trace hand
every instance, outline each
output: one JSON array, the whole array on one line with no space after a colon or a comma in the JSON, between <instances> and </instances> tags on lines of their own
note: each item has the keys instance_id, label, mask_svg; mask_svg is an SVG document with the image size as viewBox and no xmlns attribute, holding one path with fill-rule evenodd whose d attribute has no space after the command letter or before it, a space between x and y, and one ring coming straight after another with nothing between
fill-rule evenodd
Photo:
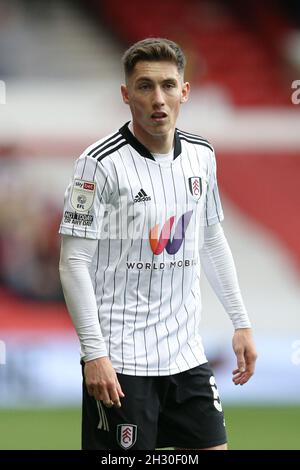
<instances>
[{"instance_id":1,"label":"hand","mask_svg":"<svg viewBox=\"0 0 300 470\"><path fill-rule=\"evenodd\" d=\"M240 328L235 331L232 342L234 352L237 358L237 369L233 370L233 382L237 385L242 385L246 383L254 373L257 356L256 350L252 334L251 328Z\"/></svg>"},{"instance_id":2,"label":"hand","mask_svg":"<svg viewBox=\"0 0 300 470\"><path fill-rule=\"evenodd\" d=\"M93 396L98 401L103 401L103 404L108 407L116 406L119 409L121 406L120 398L125 397L120 385L115 371L108 357L102 357L86 362L84 366L84 376L86 385L89 395Z\"/></svg>"}]
</instances>

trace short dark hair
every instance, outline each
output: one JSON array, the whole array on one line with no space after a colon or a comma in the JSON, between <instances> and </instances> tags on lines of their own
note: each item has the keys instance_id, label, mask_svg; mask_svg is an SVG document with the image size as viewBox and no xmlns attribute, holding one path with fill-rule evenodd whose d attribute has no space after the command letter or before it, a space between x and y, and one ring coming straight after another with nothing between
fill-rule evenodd
<instances>
[{"instance_id":1,"label":"short dark hair","mask_svg":"<svg viewBox=\"0 0 300 470\"><path fill-rule=\"evenodd\" d=\"M137 42L127 49L122 58L126 78L131 75L137 62L142 61L169 61L174 63L177 67L179 73L183 75L186 62L185 56L181 48L173 41L163 38L148 38Z\"/></svg>"}]
</instances>

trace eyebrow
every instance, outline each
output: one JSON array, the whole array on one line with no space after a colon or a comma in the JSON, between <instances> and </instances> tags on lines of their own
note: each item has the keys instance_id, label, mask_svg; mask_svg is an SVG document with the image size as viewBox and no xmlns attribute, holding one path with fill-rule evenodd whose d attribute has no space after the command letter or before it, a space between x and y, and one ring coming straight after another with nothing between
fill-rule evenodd
<instances>
[{"instance_id":1,"label":"eyebrow","mask_svg":"<svg viewBox=\"0 0 300 470\"><path fill-rule=\"evenodd\" d=\"M144 81L151 82L155 81L151 79L152 78L146 77L139 77L137 80L137 82ZM178 81L175 78L171 77L165 79L163 79L162 82L172 82L176 83Z\"/></svg>"}]
</instances>

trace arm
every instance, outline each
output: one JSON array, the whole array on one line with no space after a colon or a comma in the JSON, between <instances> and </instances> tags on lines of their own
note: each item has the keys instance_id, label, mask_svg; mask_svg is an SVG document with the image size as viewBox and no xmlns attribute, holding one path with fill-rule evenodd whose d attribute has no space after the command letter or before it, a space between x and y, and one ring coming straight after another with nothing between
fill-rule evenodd
<instances>
[{"instance_id":1,"label":"arm","mask_svg":"<svg viewBox=\"0 0 300 470\"><path fill-rule=\"evenodd\" d=\"M108 406L112 406L112 401L118 408L120 405L120 397L124 396L115 371L108 357L104 340L98 319L98 310L94 290L89 272L89 268L97 247L97 240L88 239L66 236L62 236L61 253L59 268L61 281L67 306L81 344L82 358L85 364L84 369L85 381L89 394L93 396L98 400L102 400Z\"/></svg>"},{"instance_id":2,"label":"arm","mask_svg":"<svg viewBox=\"0 0 300 470\"><path fill-rule=\"evenodd\" d=\"M242 385L247 382L254 373L256 357L257 357L250 322L242 299L233 258L222 228L220 224L216 224L208 227L204 227L204 241L200 251L200 260L207 278L217 296L223 305L231 320L235 329L232 343L235 354L237 358L237 368L233 372L233 383Z\"/></svg>"}]
</instances>

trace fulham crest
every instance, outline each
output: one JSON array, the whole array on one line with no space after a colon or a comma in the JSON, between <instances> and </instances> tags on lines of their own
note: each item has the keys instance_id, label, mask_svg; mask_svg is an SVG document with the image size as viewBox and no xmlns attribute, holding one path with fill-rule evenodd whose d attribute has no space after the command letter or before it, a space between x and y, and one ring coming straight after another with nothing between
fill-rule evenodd
<instances>
[{"instance_id":1,"label":"fulham crest","mask_svg":"<svg viewBox=\"0 0 300 470\"><path fill-rule=\"evenodd\" d=\"M202 182L200 177L199 177L194 176L189 178L189 188L192 195L195 199L199 199L201 197L202 191Z\"/></svg>"},{"instance_id":2,"label":"fulham crest","mask_svg":"<svg viewBox=\"0 0 300 470\"><path fill-rule=\"evenodd\" d=\"M125 449L129 449L130 448L135 444L137 437L137 427L136 425L128 424L121 424L117 426L117 441L120 446Z\"/></svg>"}]
</instances>

